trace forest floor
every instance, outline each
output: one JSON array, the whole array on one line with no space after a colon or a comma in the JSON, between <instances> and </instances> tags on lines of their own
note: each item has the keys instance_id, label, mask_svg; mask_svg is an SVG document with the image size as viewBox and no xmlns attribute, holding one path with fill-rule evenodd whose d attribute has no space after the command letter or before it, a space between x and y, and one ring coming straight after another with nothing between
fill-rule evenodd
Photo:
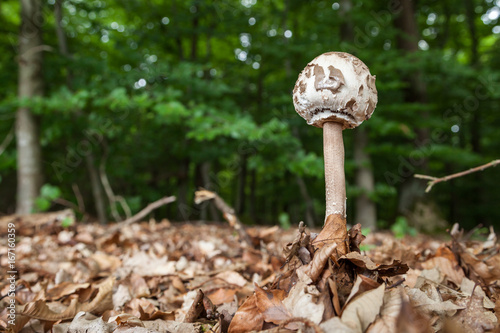
<instances>
[{"instance_id":1,"label":"forest floor","mask_svg":"<svg viewBox=\"0 0 500 333\"><path fill-rule=\"evenodd\" d=\"M422 235L397 239L389 232L370 233L365 240L356 227L349 234L350 253L339 258L325 253L327 246L314 250L314 231L296 227L286 231L276 227L250 227L246 229L252 244L242 242L238 233L226 223L172 223L166 220L135 223L121 227L77 223L63 228L64 218L53 214L42 214L24 218L0 217L0 233L4 239L15 227L15 257L9 254L8 242L0 242L2 273L0 283L0 331L21 332L73 332L241 332L257 331L280 332L482 332L499 331L500 307L500 255L495 233L474 242L455 227L448 237L434 238ZM7 324L13 319L16 325Z\"/></svg>"}]
</instances>

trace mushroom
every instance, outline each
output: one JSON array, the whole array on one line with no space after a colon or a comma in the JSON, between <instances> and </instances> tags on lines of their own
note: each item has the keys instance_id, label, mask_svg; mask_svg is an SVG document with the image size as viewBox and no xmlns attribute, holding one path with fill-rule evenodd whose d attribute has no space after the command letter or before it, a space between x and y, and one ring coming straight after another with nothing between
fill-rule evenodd
<instances>
[{"instance_id":1,"label":"mushroom","mask_svg":"<svg viewBox=\"0 0 500 333\"><path fill-rule=\"evenodd\" d=\"M351 54L340 52L330 52L321 55L312 60L299 75L293 91L293 100L296 111L309 124L323 129L326 194L326 207L325 224L322 231L316 240L320 241L335 240L331 238L342 238L347 235L346 224L346 201L344 163L344 150L342 134L343 129L357 127L365 120L370 118L376 106L378 98L375 83L375 76L371 75L367 66L360 60ZM339 252L347 252L347 246L343 249L340 245Z\"/></svg>"}]
</instances>

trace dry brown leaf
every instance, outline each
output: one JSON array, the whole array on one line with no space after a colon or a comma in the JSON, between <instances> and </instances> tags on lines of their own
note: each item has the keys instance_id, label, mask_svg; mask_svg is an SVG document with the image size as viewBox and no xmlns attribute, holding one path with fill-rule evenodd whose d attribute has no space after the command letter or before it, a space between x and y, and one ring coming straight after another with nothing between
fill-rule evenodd
<instances>
[{"instance_id":1,"label":"dry brown leaf","mask_svg":"<svg viewBox=\"0 0 500 333\"><path fill-rule=\"evenodd\" d=\"M464 307L455 304L449 300L443 302L442 299L435 299L419 289L415 288L409 289L406 290L408 295L417 309L425 313L430 315L435 314L441 316L451 316L455 314L459 310L463 309Z\"/></svg>"},{"instance_id":2,"label":"dry brown leaf","mask_svg":"<svg viewBox=\"0 0 500 333\"><path fill-rule=\"evenodd\" d=\"M226 281L227 283L241 287L245 286L248 282L242 275L234 271L225 271L215 275L215 279L216 278Z\"/></svg>"},{"instance_id":3,"label":"dry brown leaf","mask_svg":"<svg viewBox=\"0 0 500 333\"><path fill-rule=\"evenodd\" d=\"M436 331L430 327L430 320L425 316L414 308L411 303L403 299L401 306L401 310L398 317L396 331L397 333L401 332L410 333L429 333ZM457 331L452 333L458 333Z\"/></svg>"},{"instance_id":4,"label":"dry brown leaf","mask_svg":"<svg viewBox=\"0 0 500 333\"><path fill-rule=\"evenodd\" d=\"M380 265L376 264L368 257L361 254L357 252L351 252L339 258L341 259L348 260L359 268L377 272L379 276L393 276L403 274L409 270L408 265L397 260L393 260L391 264L384 265Z\"/></svg>"},{"instance_id":5,"label":"dry brown leaf","mask_svg":"<svg viewBox=\"0 0 500 333\"><path fill-rule=\"evenodd\" d=\"M345 307L341 316L341 320L350 327L354 328L359 332L364 332L367 328L375 319L377 315L379 315L382 304L384 299L385 285L382 284L377 288L366 292L352 299Z\"/></svg>"},{"instance_id":6,"label":"dry brown leaf","mask_svg":"<svg viewBox=\"0 0 500 333\"><path fill-rule=\"evenodd\" d=\"M487 309L494 309L495 307L495 303L490 300L480 286L475 284L474 282L466 278L465 277L462 281L460 288L462 292L469 296L470 296L474 293L477 297L482 297L483 301L483 307Z\"/></svg>"},{"instance_id":7,"label":"dry brown leaf","mask_svg":"<svg viewBox=\"0 0 500 333\"><path fill-rule=\"evenodd\" d=\"M56 300L64 296L67 296L75 293L77 290L87 288L91 285L89 283L77 284L69 282L62 282L53 288L47 291L46 294L46 299L49 300Z\"/></svg>"},{"instance_id":8,"label":"dry brown leaf","mask_svg":"<svg viewBox=\"0 0 500 333\"><path fill-rule=\"evenodd\" d=\"M218 305L231 302L236 294L237 290L235 289L219 288L212 292L208 293L207 292L207 297L214 303L212 304Z\"/></svg>"},{"instance_id":9,"label":"dry brown leaf","mask_svg":"<svg viewBox=\"0 0 500 333\"><path fill-rule=\"evenodd\" d=\"M289 319L292 317L283 303L287 292L278 289L267 291L255 285L256 305L258 310L262 315L265 322L273 323L278 325L285 320Z\"/></svg>"},{"instance_id":10,"label":"dry brown leaf","mask_svg":"<svg viewBox=\"0 0 500 333\"><path fill-rule=\"evenodd\" d=\"M89 332L98 333L105 333L112 332L112 325L104 322L102 318L98 318L88 313L84 312L79 312L74 318L68 328L66 332L69 333L85 333Z\"/></svg>"},{"instance_id":11,"label":"dry brown leaf","mask_svg":"<svg viewBox=\"0 0 500 333\"><path fill-rule=\"evenodd\" d=\"M139 298L143 297L147 297L151 295L150 290L144 278L134 273L130 276L131 291L133 296L134 297Z\"/></svg>"},{"instance_id":12,"label":"dry brown leaf","mask_svg":"<svg viewBox=\"0 0 500 333\"><path fill-rule=\"evenodd\" d=\"M346 304L352 299L356 296L370 290L378 288L381 284L369 278L362 275L358 275L349 295L346 301Z\"/></svg>"},{"instance_id":13,"label":"dry brown leaf","mask_svg":"<svg viewBox=\"0 0 500 333\"><path fill-rule=\"evenodd\" d=\"M458 304L464 307L464 310L458 312L458 313L453 320L458 322L466 332L473 333L481 333L491 331L498 326L498 322L494 313L484 308L484 293L474 292L470 299L461 299L457 301Z\"/></svg>"},{"instance_id":14,"label":"dry brown leaf","mask_svg":"<svg viewBox=\"0 0 500 333\"><path fill-rule=\"evenodd\" d=\"M134 327L145 327L142 321L138 318L137 317L127 313L123 313L118 315L111 317L108 319L108 323L117 323L115 324L119 326Z\"/></svg>"},{"instance_id":15,"label":"dry brown leaf","mask_svg":"<svg viewBox=\"0 0 500 333\"><path fill-rule=\"evenodd\" d=\"M363 235L361 229L361 224L357 223L359 224L354 225L348 232L349 238L349 245L350 251L361 252L360 250L360 246L362 242L367 238Z\"/></svg>"},{"instance_id":16,"label":"dry brown leaf","mask_svg":"<svg viewBox=\"0 0 500 333\"><path fill-rule=\"evenodd\" d=\"M312 284L312 280L306 275L301 275L299 272L299 280L295 286L290 291L283 303L284 305L291 315L290 317L301 317L306 318L315 324L319 324L322 320L325 309L325 305L321 302L319 302L320 293L318 289ZM328 245L323 248L329 247L331 245Z\"/></svg>"},{"instance_id":17,"label":"dry brown leaf","mask_svg":"<svg viewBox=\"0 0 500 333\"><path fill-rule=\"evenodd\" d=\"M402 304L402 290L399 288L395 288L389 290L385 292L384 297L383 304L380 311L380 314L377 318L369 327L366 333L376 333L380 332L389 333L398 333L397 328L397 324L398 318L401 312Z\"/></svg>"},{"instance_id":18,"label":"dry brown leaf","mask_svg":"<svg viewBox=\"0 0 500 333\"><path fill-rule=\"evenodd\" d=\"M131 256L127 257L123 260L123 267L126 271L126 275L131 272L133 272L141 276L163 276L173 274L176 272L176 266L174 261L168 261L168 258L166 256L162 257L157 257L151 254L149 255L144 252L137 252Z\"/></svg>"},{"instance_id":19,"label":"dry brown leaf","mask_svg":"<svg viewBox=\"0 0 500 333\"><path fill-rule=\"evenodd\" d=\"M312 281L316 281L319 277L323 271L328 260L333 253L336 249L338 245L337 243L331 243L327 244L321 248L315 253L312 261L306 266L300 267L306 275L310 277Z\"/></svg>"},{"instance_id":20,"label":"dry brown leaf","mask_svg":"<svg viewBox=\"0 0 500 333\"><path fill-rule=\"evenodd\" d=\"M263 316L260 312L257 305L257 296L254 294L245 300L245 302L240 306L238 310L235 314L229 326L228 331L230 333L244 333L256 330L261 330L263 326L264 322Z\"/></svg>"},{"instance_id":21,"label":"dry brown leaf","mask_svg":"<svg viewBox=\"0 0 500 333\"><path fill-rule=\"evenodd\" d=\"M123 306L132 299L132 296L130 292L129 287L122 284L120 284L117 288L112 297L113 304L113 308L116 309L120 308Z\"/></svg>"},{"instance_id":22,"label":"dry brown leaf","mask_svg":"<svg viewBox=\"0 0 500 333\"><path fill-rule=\"evenodd\" d=\"M346 254L348 251L347 243L348 239L347 233L346 222L345 218L339 214L333 214L328 216L325 222L324 226L319 234L314 241L314 247L319 248L327 244L336 243L337 245L337 249L336 258Z\"/></svg>"},{"instance_id":23,"label":"dry brown leaf","mask_svg":"<svg viewBox=\"0 0 500 333\"><path fill-rule=\"evenodd\" d=\"M361 331L357 329L359 328L349 326L349 325L345 323L338 317L334 317L324 322L320 325L320 328L325 332L346 333L360 333Z\"/></svg>"},{"instance_id":24,"label":"dry brown leaf","mask_svg":"<svg viewBox=\"0 0 500 333\"><path fill-rule=\"evenodd\" d=\"M164 333L164 332L181 333L203 333L202 328L199 324L185 323L175 321L163 320L155 320L153 321L145 321L144 324L148 329Z\"/></svg>"},{"instance_id":25,"label":"dry brown leaf","mask_svg":"<svg viewBox=\"0 0 500 333\"><path fill-rule=\"evenodd\" d=\"M462 280L465 276L462 268L458 264L451 261L446 257L439 256L441 257L434 257L422 263L422 267L427 270L434 269L432 268L437 268L447 279L453 283L458 286L461 284Z\"/></svg>"},{"instance_id":26,"label":"dry brown leaf","mask_svg":"<svg viewBox=\"0 0 500 333\"><path fill-rule=\"evenodd\" d=\"M77 313L82 312L101 313L112 308L112 291L114 283L114 278L110 277L100 284L97 295L95 297L91 302L85 303L79 303L77 298L72 298L69 306L62 312L58 313L51 310L45 301L41 300L26 304L20 312L21 314L29 317L47 321L53 321L64 320L74 318Z\"/></svg>"}]
</instances>

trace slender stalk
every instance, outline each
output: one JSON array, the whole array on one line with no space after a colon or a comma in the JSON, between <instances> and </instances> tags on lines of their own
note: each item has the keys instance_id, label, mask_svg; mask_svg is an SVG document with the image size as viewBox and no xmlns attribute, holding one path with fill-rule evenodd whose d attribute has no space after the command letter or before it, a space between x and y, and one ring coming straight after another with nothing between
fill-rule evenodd
<instances>
[{"instance_id":1,"label":"slender stalk","mask_svg":"<svg viewBox=\"0 0 500 333\"><path fill-rule=\"evenodd\" d=\"M330 214L337 214L345 218L346 214L346 198L345 185L344 162L344 147L342 133L343 126L341 123L333 122L328 122L323 125L324 148L325 177L326 191L326 211L325 222Z\"/></svg>"}]
</instances>

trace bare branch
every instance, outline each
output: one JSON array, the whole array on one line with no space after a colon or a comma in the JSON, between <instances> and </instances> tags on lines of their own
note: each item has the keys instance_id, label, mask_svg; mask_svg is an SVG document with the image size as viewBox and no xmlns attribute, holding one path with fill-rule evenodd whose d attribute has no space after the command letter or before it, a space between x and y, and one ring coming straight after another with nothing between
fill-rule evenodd
<instances>
[{"instance_id":1,"label":"bare branch","mask_svg":"<svg viewBox=\"0 0 500 333\"><path fill-rule=\"evenodd\" d=\"M115 226L111 228L111 231L115 231L127 225L131 224L140 220L143 218L152 211L162 206L173 202L177 199L174 195L169 197L163 197L163 198L149 204L137 214L121 222L116 224Z\"/></svg>"},{"instance_id":2,"label":"bare branch","mask_svg":"<svg viewBox=\"0 0 500 333\"><path fill-rule=\"evenodd\" d=\"M425 191L426 193L430 191L434 185L438 183L447 181L456 178L464 176L475 172L482 171L487 168L495 166L500 164L500 158L499 160L495 160L483 165L464 171L443 177L439 178L426 175L416 174L413 176L416 178L430 180L427 187Z\"/></svg>"},{"instance_id":3,"label":"bare branch","mask_svg":"<svg viewBox=\"0 0 500 333\"><path fill-rule=\"evenodd\" d=\"M0 146L0 154L1 156L11 142L14 137L14 132L15 134L14 127L15 129L14 125L9 132Z\"/></svg>"}]
</instances>

